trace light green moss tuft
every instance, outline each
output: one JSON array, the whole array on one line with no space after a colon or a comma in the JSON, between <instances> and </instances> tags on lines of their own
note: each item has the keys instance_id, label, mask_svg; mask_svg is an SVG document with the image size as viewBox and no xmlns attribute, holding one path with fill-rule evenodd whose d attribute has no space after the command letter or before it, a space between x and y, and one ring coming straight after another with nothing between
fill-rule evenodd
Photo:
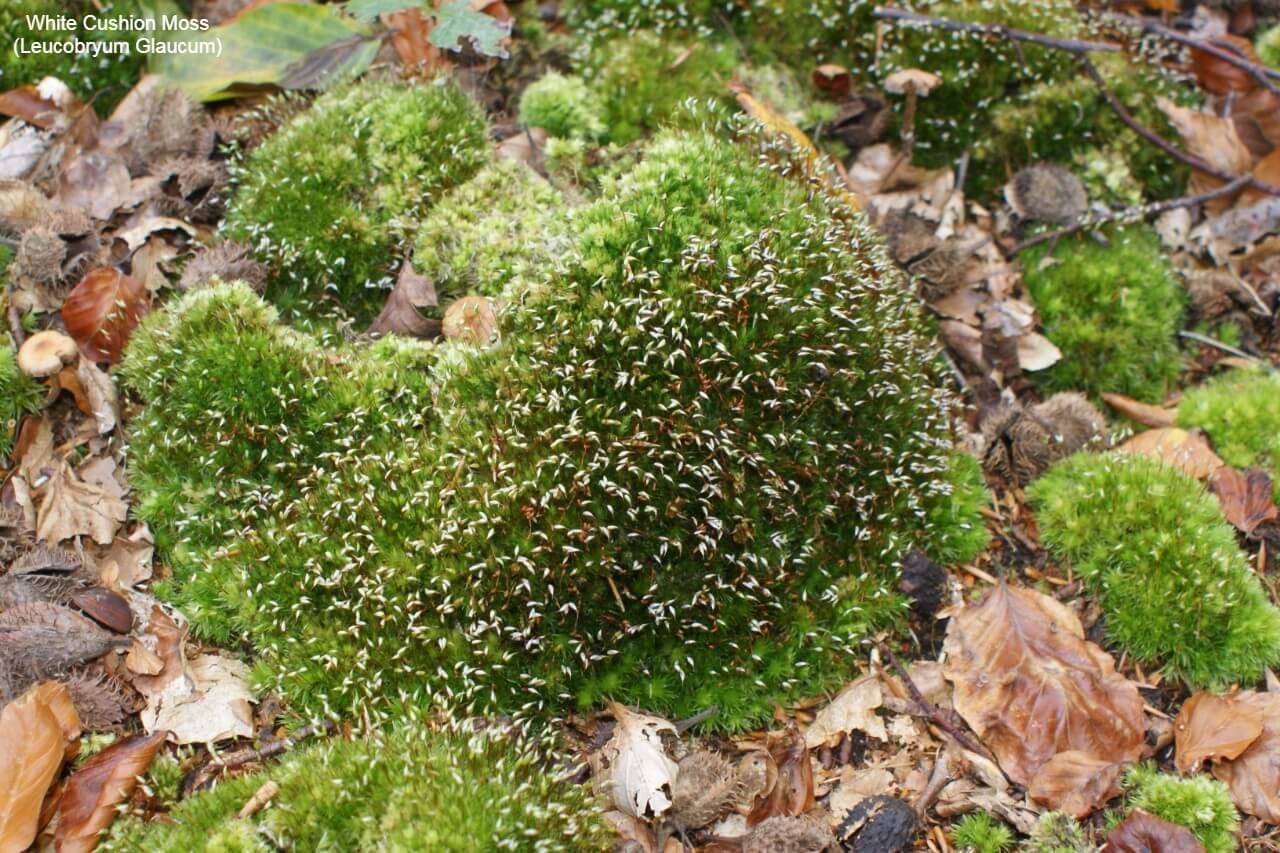
<instances>
[{"instance_id":1,"label":"light green moss tuft","mask_svg":"<svg viewBox=\"0 0 1280 853\"><path fill-rule=\"evenodd\" d=\"M175 804L165 820L147 823L132 815L116 819L99 849L183 853L194 850L243 851L340 849L462 852L475 850L564 851L606 848L610 835L588 790L554 777L528 747L515 747L505 732L440 732L417 720L397 725L386 734L305 747L258 772L233 778ZM250 819L236 819L236 813L267 780L277 783L280 792Z\"/></svg>"},{"instance_id":2,"label":"light green moss tuft","mask_svg":"<svg viewBox=\"0 0 1280 853\"><path fill-rule=\"evenodd\" d=\"M1012 849L1015 839L1013 832L1003 823L986 812L979 811L963 816L951 829L951 839L954 846L965 853L1004 853Z\"/></svg>"},{"instance_id":3,"label":"light green moss tuft","mask_svg":"<svg viewBox=\"0 0 1280 853\"><path fill-rule=\"evenodd\" d=\"M1075 818L1057 811L1050 811L1042 814L1038 819L1031 835L1019 848L1022 853L1090 853L1094 848L1088 841L1082 828Z\"/></svg>"},{"instance_id":4,"label":"light green moss tuft","mask_svg":"<svg viewBox=\"0 0 1280 853\"><path fill-rule=\"evenodd\" d=\"M482 169L474 178L448 194L425 216L415 241L414 267L433 281L443 304L452 299L470 293L499 297L507 291L516 292L547 281L564 262L572 247L568 209L560 193L523 163L505 159Z\"/></svg>"},{"instance_id":5,"label":"light green moss tuft","mask_svg":"<svg viewBox=\"0 0 1280 853\"><path fill-rule=\"evenodd\" d=\"M1055 465L1027 490L1045 544L1056 557L1067 560L1102 604L1108 640L1142 663L1165 663L1167 671L1193 686L1214 689L1259 678L1265 667L1280 663L1280 611L1272 605L1237 544L1233 530L1223 519L1217 500L1196 481L1160 461L1142 456L1115 453L1104 455L1078 454Z\"/></svg>"},{"instance_id":6,"label":"light green moss tuft","mask_svg":"<svg viewBox=\"0 0 1280 853\"><path fill-rule=\"evenodd\" d=\"M1239 824L1239 817L1225 784L1205 775L1183 778L1158 772L1152 764L1135 765L1125 776L1125 785L1129 789L1128 804L1170 822L1187 828L1204 846L1206 853L1230 853L1238 849L1236 835Z\"/></svg>"},{"instance_id":7,"label":"light green moss tuft","mask_svg":"<svg viewBox=\"0 0 1280 853\"><path fill-rule=\"evenodd\" d=\"M1280 374L1273 371L1251 370L1232 370L1187 391L1178 408L1178 421L1181 426L1201 428L1208 434L1216 451L1227 464L1240 468L1259 466L1269 470L1280 496Z\"/></svg>"},{"instance_id":8,"label":"light green moss tuft","mask_svg":"<svg viewBox=\"0 0 1280 853\"><path fill-rule=\"evenodd\" d=\"M1187 298L1155 232L1145 226L1133 226L1108 232L1109 247L1085 237L1057 244L1052 265L1040 268L1049 248L1040 246L1023 254L1024 280L1041 315L1044 334L1063 351L1063 359L1039 376L1046 392L1079 390L1096 399L1103 392L1121 393L1148 402L1160 402L1172 388L1181 366L1176 337Z\"/></svg>"},{"instance_id":9,"label":"light green moss tuft","mask_svg":"<svg viewBox=\"0 0 1280 853\"><path fill-rule=\"evenodd\" d=\"M950 500L940 500L929 514L929 527L937 532L929 555L943 564L968 563L982 553L991 538L980 511L990 505L991 497L984 480L981 464L973 455L957 451L950 455L946 478L952 489Z\"/></svg>"},{"instance_id":10,"label":"light green moss tuft","mask_svg":"<svg viewBox=\"0 0 1280 853\"><path fill-rule=\"evenodd\" d=\"M20 371L17 366L16 355L11 344L4 338L0 338L0 456L7 456L12 447L20 420L25 415L39 411L44 400L45 390L43 386Z\"/></svg>"},{"instance_id":11,"label":"light green moss tuft","mask_svg":"<svg viewBox=\"0 0 1280 853\"><path fill-rule=\"evenodd\" d=\"M257 255L272 266L268 294L287 313L313 314L336 310L367 317L380 308L401 255L398 247L422 215L443 193L469 179L489 158L486 122L480 107L450 82L438 81L409 85L375 81L348 86L324 95L260 146L235 168L236 187L224 225L228 236L252 246Z\"/></svg>"},{"instance_id":12,"label":"light green moss tuft","mask_svg":"<svg viewBox=\"0 0 1280 853\"><path fill-rule=\"evenodd\" d=\"M606 134L602 117L603 107L598 96L578 77L570 77L551 71L525 89L519 102L519 119L527 126L545 129L551 136L565 139L598 140Z\"/></svg>"},{"instance_id":13,"label":"light green moss tuft","mask_svg":"<svg viewBox=\"0 0 1280 853\"><path fill-rule=\"evenodd\" d=\"M1275 24L1259 34L1256 40L1256 48L1259 58L1266 64L1274 68L1280 69L1280 24Z\"/></svg>"}]
</instances>

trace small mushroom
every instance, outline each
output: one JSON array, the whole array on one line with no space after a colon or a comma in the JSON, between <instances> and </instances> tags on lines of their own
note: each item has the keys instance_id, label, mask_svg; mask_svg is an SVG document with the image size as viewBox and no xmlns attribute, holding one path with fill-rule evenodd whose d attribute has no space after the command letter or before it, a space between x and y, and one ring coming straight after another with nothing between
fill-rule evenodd
<instances>
[{"instance_id":1,"label":"small mushroom","mask_svg":"<svg viewBox=\"0 0 1280 853\"><path fill-rule=\"evenodd\" d=\"M930 92L942 83L942 78L935 74L921 69L908 68L895 72L885 79L884 87L887 92L894 94L905 94L907 99L902 127L902 140L905 154L909 155L914 145L914 119L918 97L928 97Z\"/></svg>"},{"instance_id":2,"label":"small mushroom","mask_svg":"<svg viewBox=\"0 0 1280 853\"><path fill-rule=\"evenodd\" d=\"M69 337L61 332L53 330L46 330L33 335L22 345L17 358L19 368L27 375L34 378L46 378L60 371L63 367L76 361L79 351L75 342Z\"/></svg>"}]
</instances>

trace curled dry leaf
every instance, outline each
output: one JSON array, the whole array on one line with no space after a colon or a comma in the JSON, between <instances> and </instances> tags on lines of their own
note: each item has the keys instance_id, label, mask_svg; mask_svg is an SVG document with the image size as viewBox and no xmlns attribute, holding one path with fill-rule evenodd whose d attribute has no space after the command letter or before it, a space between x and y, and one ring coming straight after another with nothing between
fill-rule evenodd
<instances>
[{"instance_id":1,"label":"curled dry leaf","mask_svg":"<svg viewBox=\"0 0 1280 853\"><path fill-rule=\"evenodd\" d=\"M1260 469L1252 468L1243 471L1224 465L1210 475L1208 488L1217 495L1225 517L1231 524L1245 534L1252 533L1262 523L1276 520L1279 511L1273 500L1272 482L1268 473Z\"/></svg>"},{"instance_id":2,"label":"curled dry leaf","mask_svg":"<svg viewBox=\"0 0 1280 853\"><path fill-rule=\"evenodd\" d=\"M1028 792L1033 800L1051 809L1065 813L1077 818L1083 818L1121 793L1120 778L1124 770L1123 764L1070 749L1056 755L1042 765L1031 782Z\"/></svg>"},{"instance_id":3,"label":"curled dry leaf","mask_svg":"<svg viewBox=\"0 0 1280 853\"><path fill-rule=\"evenodd\" d=\"M1175 721L1175 750L1177 768L1184 773L1196 773L1206 760L1231 760L1240 756L1261 734L1263 730L1262 718L1234 696L1220 696L1201 691L1195 694L1184 703Z\"/></svg>"},{"instance_id":4,"label":"curled dry leaf","mask_svg":"<svg viewBox=\"0 0 1280 853\"><path fill-rule=\"evenodd\" d=\"M1104 392L1100 395L1105 402L1121 415L1137 423L1154 428L1174 427L1176 421L1176 409L1170 409L1141 402L1121 394Z\"/></svg>"},{"instance_id":5,"label":"curled dry leaf","mask_svg":"<svg viewBox=\"0 0 1280 853\"><path fill-rule=\"evenodd\" d=\"M1186 150L1226 174L1237 175L1248 173L1253 165L1253 157L1239 135L1232 119L1219 117L1211 113L1182 107L1161 95L1156 102L1181 136ZM1192 192L1199 192L1221 186L1223 181L1196 171L1192 178Z\"/></svg>"},{"instance_id":6,"label":"curled dry leaf","mask_svg":"<svg viewBox=\"0 0 1280 853\"><path fill-rule=\"evenodd\" d=\"M1141 754L1145 729L1141 698L1134 684L1115 672L1113 658L1095 644L1086 641L1078 617L1058 601L1034 591L1000 584L979 604L970 604L952 619L944 646L947 657L944 673L955 684L954 703L957 711L993 753L1009 778L1028 787L1042 766L1060 752L1073 751L1112 762L1132 761Z\"/></svg>"},{"instance_id":7,"label":"curled dry leaf","mask_svg":"<svg viewBox=\"0 0 1280 853\"><path fill-rule=\"evenodd\" d=\"M877 675L869 674L858 679L845 687L830 703L820 710L805 732L805 745L811 749L823 746L834 746L843 736L856 730L861 731L880 740L887 740L887 735L884 723L876 713L883 701L881 688Z\"/></svg>"},{"instance_id":8,"label":"curled dry leaf","mask_svg":"<svg viewBox=\"0 0 1280 853\"><path fill-rule=\"evenodd\" d=\"M59 460L51 475L38 491L37 536L52 545L79 535L88 535L98 544L108 545L127 516L127 504L120 496L109 493L102 486L82 480L63 460Z\"/></svg>"},{"instance_id":9,"label":"curled dry leaf","mask_svg":"<svg viewBox=\"0 0 1280 853\"><path fill-rule=\"evenodd\" d=\"M1159 459L1181 470L1193 478L1202 480L1208 477L1225 463L1214 453L1203 437L1183 429L1170 427L1153 429L1138 434L1117 447L1118 451L1148 456Z\"/></svg>"},{"instance_id":10,"label":"curled dry leaf","mask_svg":"<svg viewBox=\"0 0 1280 853\"><path fill-rule=\"evenodd\" d=\"M41 807L47 792L67 758L74 754L80 732L79 721L66 688L54 682L44 682L31 688L21 697L5 706L0 715L0 851L23 851L32 844L40 827Z\"/></svg>"},{"instance_id":11,"label":"curled dry leaf","mask_svg":"<svg viewBox=\"0 0 1280 853\"><path fill-rule=\"evenodd\" d=\"M125 274L114 268L106 267L90 271L68 294L63 304L62 315L68 334L77 342L84 357L96 362L114 363L119 360L130 337L149 307L147 290L143 282Z\"/></svg>"},{"instance_id":12,"label":"curled dry leaf","mask_svg":"<svg viewBox=\"0 0 1280 853\"><path fill-rule=\"evenodd\" d=\"M149 732L168 730L170 738L178 744L210 744L236 737L252 737L254 732L251 704L253 697L247 686L248 668L238 660L217 654L205 654L190 660L183 676L173 680L158 694L151 695L140 716L144 728Z\"/></svg>"},{"instance_id":13,"label":"curled dry leaf","mask_svg":"<svg viewBox=\"0 0 1280 853\"><path fill-rule=\"evenodd\" d=\"M1213 775L1228 785L1233 800L1242 811L1274 824L1280 824L1280 692L1240 692L1232 697L1233 705L1243 713L1255 715L1262 720L1262 732L1236 759L1216 762L1212 769Z\"/></svg>"},{"instance_id":14,"label":"curled dry leaf","mask_svg":"<svg viewBox=\"0 0 1280 853\"><path fill-rule=\"evenodd\" d=\"M802 815L813 809L816 801L812 766L805 738L793 724L787 731L770 733L766 743L767 751L777 772L769 775L773 778L773 784L758 797L748 816L748 824L753 826L772 817Z\"/></svg>"},{"instance_id":15,"label":"curled dry leaf","mask_svg":"<svg viewBox=\"0 0 1280 853\"><path fill-rule=\"evenodd\" d=\"M618 809L630 816L650 820L664 815L672 806L672 783L678 771L678 765L667 754L663 740L664 733L676 737L677 731L672 723L662 718L634 712L617 703L610 703L609 709L617 722L612 737L594 758L597 776L605 780Z\"/></svg>"},{"instance_id":16,"label":"curled dry leaf","mask_svg":"<svg viewBox=\"0 0 1280 853\"><path fill-rule=\"evenodd\" d=\"M379 335L390 334L421 338L435 338L441 333L441 321L421 316L416 309L436 306L438 302L436 290L430 279L414 270L411 259L406 259L402 264L395 288L389 293L384 307L369 329L370 333Z\"/></svg>"},{"instance_id":17,"label":"curled dry leaf","mask_svg":"<svg viewBox=\"0 0 1280 853\"><path fill-rule=\"evenodd\" d=\"M165 741L168 732L159 731L151 735L135 735L115 743L93 756L70 777L59 806L55 845L60 853L88 853L96 847L98 835L109 826L116 816L117 806L131 796L140 776L148 770L154 757Z\"/></svg>"},{"instance_id":18,"label":"curled dry leaf","mask_svg":"<svg viewBox=\"0 0 1280 853\"><path fill-rule=\"evenodd\" d=\"M1204 853L1204 847L1187 828L1164 820L1136 808L1125 820L1114 828L1108 836L1106 845L1102 849L1102 853Z\"/></svg>"}]
</instances>

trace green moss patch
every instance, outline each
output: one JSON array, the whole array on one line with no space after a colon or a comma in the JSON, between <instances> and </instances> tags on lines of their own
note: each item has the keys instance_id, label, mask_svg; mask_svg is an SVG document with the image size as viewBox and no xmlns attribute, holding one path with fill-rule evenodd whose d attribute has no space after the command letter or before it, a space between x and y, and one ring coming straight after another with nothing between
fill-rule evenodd
<instances>
[{"instance_id":1,"label":"green moss patch","mask_svg":"<svg viewBox=\"0 0 1280 853\"><path fill-rule=\"evenodd\" d=\"M1131 769L1125 777L1125 786L1129 788L1128 803L1131 808L1141 809L1171 823L1186 827L1204 846L1206 853L1229 853L1238 849L1236 835L1239 824L1239 817L1227 788L1223 783L1204 775L1183 778L1158 772L1151 764L1140 764Z\"/></svg>"},{"instance_id":2,"label":"green moss patch","mask_svg":"<svg viewBox=\"0 0 1280 853\"><path fill-rule=\"evenodd\" d=\"M1185 427L1199 427L1208 434L1217 452L1227 464L1240 468L1257 466L1269 469L1280 493L1280 375L1273 371L1253 370L1231 370L1187 391L1178 408L1178 423Z\"/></svg>"},{"instance_id":3,"label":"green moss patch","mask_svg":"<svg viewBox=\"0 0 1280 853\"><path fill-rule=\"evenodd\" d=\"M1250 682L1260 677L1265 667L1280 663L1280 616L1251 569L1216 501L1199 483L1156 459L1126 454L1076 455L1054 466L1027 490L1045 544L1059 559L1067 559L1102 604L1108 640L1142 663L1164 663L1168 672L1199 688L1222 689L1235 682Z\"/></svg>"}]
</instances>

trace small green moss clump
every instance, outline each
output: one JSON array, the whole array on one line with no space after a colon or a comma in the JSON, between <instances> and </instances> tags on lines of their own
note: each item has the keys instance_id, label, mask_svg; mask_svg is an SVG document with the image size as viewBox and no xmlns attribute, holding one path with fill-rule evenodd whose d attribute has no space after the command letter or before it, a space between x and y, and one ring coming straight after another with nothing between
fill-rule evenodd
<instances>
[{"instance_id":1,"label":"small green moss clump","mask_svg":"<svg viewBox=\"0 0 1280 853\"><path fill-rule=\"evenodd\" d=\"M459 296L474 293L497 298L507 291L522 292L549 279L562 264L572 248L568 208L558 191L523 163L504 159L482 169L476 176L441 199L424 218L417 232L413 260L415 268L433 281L442 304Z\"/></svg>"},{"instance_id":2,"label":"small green moss clump","mask_svg":"<svg viewBox=\"0 0 1280 853\"><path fill-rule=\"evenodd\" d=\"M1078 454L1055 465L1027 490L1045 544L1056 557L1067 560L1101 602L1108 639L1140 662L1165 664L1168 672L1196 687L1219 690L1235 682L1249 682L1261 676L1265 667L1280 663L1280 611L1273 606L1237 544L1233 529L1224 521L1217 500L1196 481L1163 462L1143 456L1116 453L1103 455Z\"/></svg>"},{"instance_id":3,"label":"small green moss clump","mask_svg":"<svg viewBox=\"0 0 1280 853\"><path fill-rule=\"evenodd\" d=\"M18 425L23 416L38 411L41 407L45 393L43 386L19 370L12 345L5 339L0 339L0 456L7 456L12 448Z\"/></svg>"},{"instance_id":4,"label":"small green moss clump","mask_svg":"<svg viewBox=\"0 0 1280 853\"><path fill-rule=\"evenodd\" d=\"M1223 783L1205 775L1183 778L1158 772L1152 764L1138 764L1126 774L1125 784L1129 791L1127 803L1132 808L1140 809L1172 823L1185 827L1204 845L1206 853L1229 853L1238 849L1236 836L1239 824L1239 817L1227 788Z\"/></svg>"},{"instance_id":5,"label":"small green moss clump","mask_svg":"<svg viewBox=\"0 0 1280 853\"><path fill-rule=\"evenodd\" d=\"M1093 845L1089 844L1083 829L1075 818L1060 812L1052 811L1043 813L1037 821L1032 833L1020 848L1023 853L1087 853L1093 849Z\"/></svg>"},{"instance_id":6,"label":"small green moss clump","mask_svg":"<svg viewBox=\"0 0 1280 853\"><path fill-rule=\"evenodd\" d=\"M253 151L235 170L235 189L224 226L228 236L249 245L272 269L267 292L286 313L316 314L324 296L336 297L338 309L360 316L374 314L380 307L400 259L397 247L439 195L467 180L489 160L486 120L480 107L450 82L440 80L417 85L371 81L328 92Z\"/></svg>"},{"instance_id":7,"label":"small green moss clump","mask_svg":"<svg viewBox=\"0 0 1280 853\"><path fill-rule=\"evenodd\" d=\"M1121 393L1148 402L1160 402L1172 388L1181 367L1176 335L1183 315L1185 293L1153 230L1143 225L1110 230L1106 247L1088 238L1058 244L1052 263L1041 267L1049 248L1036 247L1023 255L1024 280L1041 315L1044 334L1063 351L1063 359L1040 375L1046 392L1078 390L1096 398L1103 392Z\"/></svg>"},{"instance_id":8,"label":"small green moss clump","mask_svg":"<svg viewBox=\"0 0 1280 853\"><path fill-rule=\"evenodd\" d=\"M1274 68L1280 69L1280 24L1276 24L1261 32L1256 39L1256 50L1259 57L1264 63Z\"/></svg>"},{"instance_id":9,"label":"small green moss clump","mask_svg":"<svg viewBox=\"0 0 1280 853\"><path fill-rule=\"evenodd\" d=\"M389 732L351 741L340 740L303 748L258 772L230 778L212 789L177 802L163 820L146 822L135 816L119 817L98 849L166 853L341 849L457 852L481 850L566 851L607 848L610 835L588 790L549 774L529 747L516 747L504 732L439 731L417 721L395 725ZM280 790L263 809L245 820L235 815L265 782L275 782Z\"/></svg>"},{"instance_id":10,"label":"small green moss clump","mask_svg":"<svg viewBox=\"0 0 1280 853\"><path fill-rule=\"evenodd\" d=\"M929 511L929 528L936 530L929 556L944 564L958 564L971 562L985 549L990 539L990 534L982 519L981 511L990 505L991 496L986 486L980 461L970 453L956 452L950 454L946 478L951 488L951 500L940 501Z\"/></svg>"},{"instance_id":11,"label":"small green moss clump","mask_svg":"<svg viewBox=\"0 0 1280 853\"><path fill-rule=\"evenodd\" d=\"M525 89L519 102L519 119L525 125L544 129L553 137L569 139L596 140L604 136L605 128L602 118L603 107L598 97L581 78L567 76L551 71Z\"/></svg>"},{"instance_id":12,"label":"small green moss clump","mask_svg":"<svg viewBox=\"0 0 1280 853\"><path fill-rule=\"evenodd\" d=\"M964 816L951 829L952 844L959 850L968 853L1004 853L1013 847L1015 840L1013 833L1006 825L986 812L978 811Z\"/></svg>"},{"instance_id":13,"label":"small green moss clump","mask_svg":"<svg viewBox=\"0 0 1280 853\"><path fill-rule=\"evenodd\" d=\"M1257 466L1269 469L1280 495L1280 372L1257 370L1232 370L1189 390L1178 408L1178 421L1181 426L1202 428L1209 436L1216 451L1226 463L1238 468Z\"/></svg>"},{"instance_id":14,"label":"small green moss clump","mask_svg":"<svg viewBox=\"0 0 1280 853\"><path fill-rule=\"evenodd\" d=\"M85 17L90 14L100 21L123 17L138 18L149 14L137 0L120 0L100 6L85 0L7 0L0 8L0 44L5 48L0 53L0 92L36 82L47 76L57 77L85 101L91 101L99 115L107 115L136 82L145 63L145 57L134 49L134 33L85 27ZM18 53L15 46L18 39L66 45L76 40L87 45L101 45L100 50L113 49L118 42L129 46L129 53L105 52L96 57L87 53ZM74 29L65 31L31 30L27 25L28 15L69 15L78 22Z\"/></svg>"}]
</instances>

